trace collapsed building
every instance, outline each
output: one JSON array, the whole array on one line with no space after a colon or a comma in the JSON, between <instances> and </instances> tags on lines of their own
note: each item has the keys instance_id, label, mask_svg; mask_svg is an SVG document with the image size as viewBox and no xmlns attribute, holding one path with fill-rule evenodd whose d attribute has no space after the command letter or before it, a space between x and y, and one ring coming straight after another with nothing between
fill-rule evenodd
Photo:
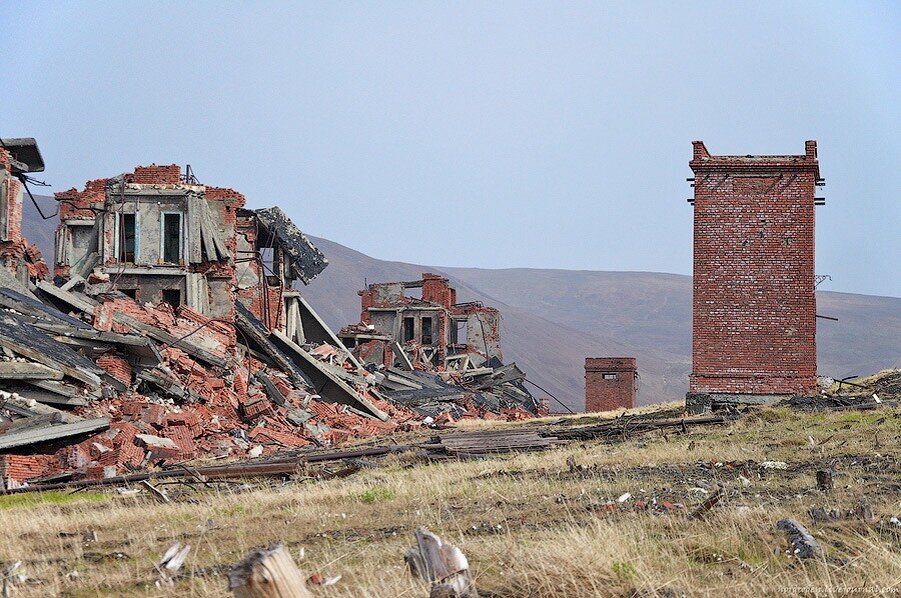
<instances>
[{"instance_id":1,"label":"collapsed building","mask_svg":"<svg viewBox=\"0 0 901 598\"><path fill-rule=\"evenodd\" d=\"M432 416L448 413L450 417L460 417L486 410L493 413L524 409L532 415L548 412L547 403L534 398L524 385L525 373L513 363L504 365L500 341L500 312L475 301L458 304L456 289L450 285L448 279L432 273L424 273L419 281L375 283L361 291L361 322L339 330L339 339L371 370L386 376L382 384L388 397L420 413Z\"/></svg>"},{"instance_id":2,"label":"collapsed building","mask_svg":"<svg viewBox=\"0 0 901 598\"><path fill-rule=\"evenodd\" d=\"M401 374L382 373L347 349L296 289L296 283L310 283L328 264L324 256L278 207L249 210L241 193L200 183L177 165L137 167L133 172L87 182L84 188L54 194L60 206L52 278L47 265L21 235L22 182L16 176L44 168L32 139L0 152L3 223L0 277L0 481L5 488L37 479L97 478L189 459L253 457L282 450L329 445L423 424L424 416L392 398L399 378L407 391L440 384L444 391L456 388L460 401L467 401L471 392L451 379L417 381L413 362L397 369ZM530 413L527 392L519 408L489 403L454 411L454 416L512 417ZM504 383L495 379L483 382L488 389Z\"/></svg>"},{"instance_id":3,"label":"collapsed building","mask_svg":"<svg viewBox=\"0 0 901 598\"><path fill-rule=\"evenodd\" d=\"M816 392L816 308L814 262L814 210L825 201L815 196L816 187L825 184L820 176L816 141L807 141L803 155L725 156L711 155L702 141L695 141L691 166L693 176L694 240L692 366L686 403L690 412L702 412L723 403L772 403L796 395L810 395Z\"/></svg>"}]
</instances>

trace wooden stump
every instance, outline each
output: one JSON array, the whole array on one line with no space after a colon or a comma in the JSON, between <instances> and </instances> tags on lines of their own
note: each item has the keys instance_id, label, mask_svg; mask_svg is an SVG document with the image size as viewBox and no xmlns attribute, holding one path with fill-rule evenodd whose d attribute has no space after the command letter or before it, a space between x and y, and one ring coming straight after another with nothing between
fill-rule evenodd
<instances>
[{"instance_id":1,"label":"wooden stump","mask_svg":"<svg viewBox=\"0 0 901 598\"><path fill-rule=\"evenodd\" d=\"M430 598L478 598L478 594L465 556L459 548L445 541L425 528L416 529L417 545L406 551L405 560L413 573L432 584Z\"/></svg>"},{"instance_id":2,"label":"wooden stump","mask_svg":"<svg viewBox=\"0 0 901 598\"><path fill-rule=\"evenodd\" d=\"M831 472L826 470L820 470L816 472L816 481L818 490L826 492L833 489L834 487L833 477Z\"/></svg>"},{"instance_id":3,"label":"wooden stump","mask_svg":"<svg viewBox=\"0 0 901 598\"><path fill-rule=\"evenodd\" d=\"M305 578L298 569L288 551L280 543L265 549L256 549L232 569L229 575L229 589L237 598L312 598L312 593L306 588Z\"/></svg>"}]
</instances>

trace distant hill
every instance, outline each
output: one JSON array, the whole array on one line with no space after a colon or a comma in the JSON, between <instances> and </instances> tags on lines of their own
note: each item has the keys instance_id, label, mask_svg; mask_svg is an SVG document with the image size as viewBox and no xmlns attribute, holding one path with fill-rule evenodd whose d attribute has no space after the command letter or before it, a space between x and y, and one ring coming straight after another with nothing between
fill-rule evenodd
<instances>
[{"instance_id":1,"label":"distant hill","mask_svg":"<svg viewBox=\"0 0 901 598\"><path fill-rule=\"evenodd\" d=\"M641 381L638 403L645 404L684 398L690 369L691 280L689 276L642 272L604 272L537 269L508 269L446 268L380 260L325 239L311 238L329 259L329 267L301 291L325 320L336 329L360 319L360 308L358 292L366 283L416 279L424 272L442 273L457 284L459 301L479 300L502 310L502 344L506 361L515 361L527 372L530 379L576 409L583 408L584 360L586 356L637 356ZM835 377L872 373L885 368L901 366L901 299L844 293L818 292L818 313L840 320L818 320L819 373ZM26 233L52 260L55 218L44 222L26 199ZM45 213L53 212L55 201L40 200Z\"/></svg>"}]
</instances>

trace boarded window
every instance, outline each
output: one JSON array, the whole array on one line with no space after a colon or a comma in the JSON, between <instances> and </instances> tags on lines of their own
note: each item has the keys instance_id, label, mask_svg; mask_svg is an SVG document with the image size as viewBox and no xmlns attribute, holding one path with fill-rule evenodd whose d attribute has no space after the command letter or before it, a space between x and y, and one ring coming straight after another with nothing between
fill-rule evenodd
<instances>
[{"instance_id":1,"label":"boarded window","mask_svg":"<svg viewBox=\"0 0 901 598\"><path fill-rule=\"evenodd\" d=\"M161 257L163 262L168 263L180 263L183 258L182 247L183 249L182 216L180 213L162 213L162 246Z\"/></svg>"},{"instance_id":2,"label":"boarded window","mask_svg":"<svg viewBox=\"0 0 901 598\"><path fill-rule=\"evenodd\" d=\"M136 217L134 213L119 214L118 231L118 260L122 262L135 262L136 258L137 245L136 238Z\"/></svg>"},{"instance_id":3,"label":"boarded window","mask_svg":"<svg viewBox=\"0 0 901 598\"><path fill-rule=\"evenodd\" d=\"M433 319L430 317L424 317L422 320L422 328L421 341L423 345L431 345L433 341L432 329L432 325Z\"/></svg>"}]
</instances>

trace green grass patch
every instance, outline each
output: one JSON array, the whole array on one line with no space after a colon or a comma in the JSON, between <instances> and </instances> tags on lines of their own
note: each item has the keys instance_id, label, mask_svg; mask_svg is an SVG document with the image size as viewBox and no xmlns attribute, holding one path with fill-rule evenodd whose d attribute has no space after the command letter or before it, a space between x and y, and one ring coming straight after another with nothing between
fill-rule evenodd
<instances>
[{"instance_id":1,"label":"green grass patch","mask_svg":"<svg viewBox=\"0 0 901 598\"><path fill-rule=\"evenodd\" d=\"M383 502L392 500L397 497L395 491L389 488L382 486L378 486L359 492L350 493L351 498L357 501L368 503Z\"/></svg>"},{"instance_id":2,"label":"green grass patch","mask_svg":"<svg viewBox=\"0 0 901 598\"><path fill-rule=\"evenodd\" d=\"M43 492L33 492L0 496L0 510L33 507L41 505L63 505L81 502L97 502L108 500L112 495L98 492L87 492L45 491Z\"/></svg>"}]
</instances>

